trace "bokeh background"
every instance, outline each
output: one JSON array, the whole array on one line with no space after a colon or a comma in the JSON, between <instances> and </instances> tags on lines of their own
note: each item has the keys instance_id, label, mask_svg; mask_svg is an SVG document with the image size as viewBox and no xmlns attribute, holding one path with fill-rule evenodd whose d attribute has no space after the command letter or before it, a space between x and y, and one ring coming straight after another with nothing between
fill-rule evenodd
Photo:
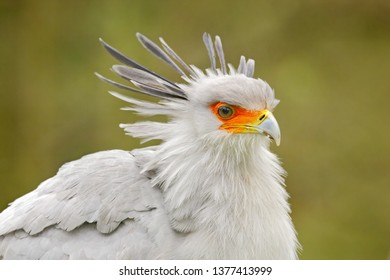
<instances>
[{"instance_id":1,"label":"bokeh background","mask_svg":"<svg viewBox=\"0 0 390 280\"><path fill-rule=\"evenodd\" d=\"M0 8L0 211L19 196L34 189L40 182L54 175L63 163L96 151L119 148L129 150L140 146L139 141L124 135L118 124L135 121L136 117L130 113L118 110L124 103L106 93L112 87L101 82L93 75L96 71L113 78L109 68L115 61L103 50L98 41L99 36L137 60L170 78L179 81L174 72L144 50L136 41L135 32L140 31L154 40L161 36L188 62L204 68L209 64L201 39L203 31L221 35L228 61L237 65L241 54L256 60L256 74L271 84L281 102L275 113L282 130L282 146L272 148L281 158L288 172L287 187L290 194L294 220L303 248L301 259L388 259L390 254L390 147L389 143L390 61L390 1L368 0L238 1L219 0L215 1L117 1L1 0Z\"/></svg>"}]
</instances>

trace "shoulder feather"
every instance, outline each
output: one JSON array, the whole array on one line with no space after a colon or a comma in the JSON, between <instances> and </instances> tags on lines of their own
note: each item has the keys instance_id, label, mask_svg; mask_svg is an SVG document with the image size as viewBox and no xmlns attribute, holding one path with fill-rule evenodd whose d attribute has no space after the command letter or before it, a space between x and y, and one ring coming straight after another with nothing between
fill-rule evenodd
<instances>
[{"instance_id":1,"label":"shoulder feather","mask_svg":"<svg viewBox=\"0 0 390 280\"><path fill-rule=\"evenodd\" d=\"M63 165L55 176L41 183L38 188L13 202L10 207L3 211L0 215L0 235L4 235L21 229L31 235L38 234L46 228L53 225L65 231L71 231L85 223L96 223L97 230L103 233L109 233L115 230L123 220L136 217L137 213L153 210L158 203L155 195L147 195L153 190L148 177L140 174L140 169L133 155L129 152L118 150L112 150L88 155L78 160Z\"/></svg>"}]
</instances>

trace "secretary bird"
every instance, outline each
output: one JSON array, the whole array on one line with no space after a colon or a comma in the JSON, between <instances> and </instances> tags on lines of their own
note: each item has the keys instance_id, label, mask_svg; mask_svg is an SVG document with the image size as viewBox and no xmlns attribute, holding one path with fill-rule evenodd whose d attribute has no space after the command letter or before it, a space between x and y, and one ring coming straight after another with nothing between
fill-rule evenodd
<instances>
[{"instance_id":1,"label":"secretary bird","mask_svg":"<svg viewBox=\"0 0 390 280\"><path fill-rule=\"evenodd\" d=\"M162 144L129 151L113 150L94 153L63 165L55 176L41 183L38 188L16 200L0 214L0 259L296 259L299 246L291 219L287 193L284 187L284 171L277 157L268 149L272 140L279 146L281 137L278 124L272 112L279 102L270 86L264 80L253 78L255 61L241 56L238 68L226 63L220 37L216 35L214 43L209 34L205 33L203 38L212 66L204 71L195 66L186 64L161 37L159 46L138 32L137 38L145 48L179 73L184 82L175 83L139 64L101 40L102 45L110 54L124 65L113 65L112 70L130 84L125 85L96 74L102 80L125 90L158 98L159 102L144 101L116 92L109 93L131 105L125 109L144 116L165 115L170 119L166 122L144 121L120 125L127 134L145 141L160 139Z\"/></svg>"}]
</instances>

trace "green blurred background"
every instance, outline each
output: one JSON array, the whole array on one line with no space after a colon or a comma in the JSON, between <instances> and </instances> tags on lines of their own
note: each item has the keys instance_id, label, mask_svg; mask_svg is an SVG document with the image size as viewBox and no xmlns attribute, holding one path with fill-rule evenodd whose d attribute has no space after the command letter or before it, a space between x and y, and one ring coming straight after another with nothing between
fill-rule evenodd
<instances>
[{"instance_id":1,"label":"green blurred background","mask_svg":"<svg viewBox=\"0 0 390 280\"><path fill-rule=\"evenodd\" d=\"M101 82L92 74L96 71L113 78L108 68L115 62L98 43L99 36L137 60L170 78L179 81L174 72L144 50L136 40L134 35L138 30L155 40L161 35L186 61L204 68L209 64L201 39L203 31L221 35L227 60L237 65L241 53L257 61L256 75L270 83L281 102L275 113L282 130L282 146L272 148L281 158L288 172L287 187L290 194L294 220L303 248L301 259L388 259L390 254L390 147L389 143L390 59L390 1L345 0L311 1L199 1L60 1L56 0L24 1L1 0L0 8L0 211L16 198L33 189L42 181L54 175L63 163L96 151L110 149L132 149L140 146L139 141L126 136L117 125L122 122L132 122L136 120L131 113L118 110L125 104L106 93L112 87Z\"/></svg>"}]
</instances>

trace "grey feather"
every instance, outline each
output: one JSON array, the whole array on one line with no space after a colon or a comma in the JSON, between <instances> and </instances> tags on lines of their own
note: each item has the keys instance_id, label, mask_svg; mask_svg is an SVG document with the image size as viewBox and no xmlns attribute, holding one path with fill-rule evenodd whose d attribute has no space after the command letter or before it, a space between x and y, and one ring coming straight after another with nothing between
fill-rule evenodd
<instances>
[{"instance_id":1,"label":"grey feather","mask_svg":"<svg viewBox=\"0 0 390 280\"><path fill-rule=\"evenodd\" d=\"M141 65L133 60L129 58L105 42L100 38L99 40L103 46L113 57L127 65L144 71L149 73L169 83L174 87L180 88L178 86L164 77Z\"/></svg>"},{"instance_id":2,"label":"grey feather","mask_svg":"<svg viewBox=\"0 0 390 280\"><path fill-rule=\"evenodd\" d=\"M215 39L215 45L216 49L219 59L221 66L221 70L223 74L227 74L226 65L224 54L224 53L221 40L219 36L216 36Z\"/></svg>"},{"instance_id":3,"label":"grey feather","mask_svg":"<svg viewBox=\"0 0 390 280\"><path fill-rule=\"evenodd\" d=\"M162 60L176 71L182 76L187 77L187 75L183 72L181 68L177 66L177 65L161 48L145 36L140 33L137 33L136 35L138 39L145 48L157 57Z\"/></svg>"},{"instance_id":4,"label":"grey feather","mask_svg":"<svg viewBox=\"0 0 390 280\"><path fill-rule=\"evenodd\" d=\"M184 99L186 99L181 97L173 95L170 94L165 92L149 91L141 90L131 87L124 85L109 79L103 76L98 73L95 73L96 76L103 81L123 89L131 91L138 93L140 93L159 98L161 98L169 100L174 100L178 98Z\"/></svg>"},{"instance_id":5,"label":"grey feather","mask_svg":"<svg viewBox=\"0 0 390 280\"><path fill-rule=\"evenodd\" d=\"M208 52L209 57L211 65L211 69L213 72L213 73L217 74L216 65L216 61L214 48L210 34L206 33L204 33L203 36L203 41L205 45Z\"/></svg>"},{"instance_id":6,"label":"grey feather","mask_svg":"<svg viewBox=\"0 0 390 280\"><path fill-rule=\"evenodd\" d=\"M163 38L159 37L161 38L159 38L165 51L178 62L194 77L198 77L194 71L189 67L187 63L185 63L177 53L165 42Z\"/></svg>"},{"instance_id":7,"label":"grey feather","mask_svg":"<svg viewBox=\"0 0 390 280\"><path fill-rule=\"evenodd\" d=\"M244 56L241 56L240 59L239 68L238 66L237 73L244 74L246 75L246 60Z\"/></svg>"},{"instance_id":8,"label":"grey feather","mask_svg":"<svg viewBox=\"0 0 390 280\"><path fill-rule=\"evenodd\" d=\"M181 99L186 100L186 97L183 95L172 94L168 92L161 90L158 89L154 87L140 83L136 81L131 81L134 85L148 93L153 96L161 96L161 97L166 95L165 99L173 100L177 99Z\"/></svg>"},{"instance_id":9,"label":"grey feather","mask_svg":"<svg viewBox=\"0 0 390 280\"><path fill-rule=\"evenodd\" d=\"M249 59L247 62L246 76L250 77L252 78L254 74L255 66L255 61L253 59Z\"/></svg>"},{"instance_id":10,"label":"grey feather","mask_svg":"<svg viewBox=\"0 0 390 280\"><path fill-rule=\"evenodd\" d=\"M142 84L149 86L153 88L176 96L176 95L181 97L186 98L183 90L176 87L172 87L170 84L159 78L149 73L142 70L121 65L114 65L112 68L114 72L125 79L129 81L135 81Z\"/></svg>"}]
</instances>

